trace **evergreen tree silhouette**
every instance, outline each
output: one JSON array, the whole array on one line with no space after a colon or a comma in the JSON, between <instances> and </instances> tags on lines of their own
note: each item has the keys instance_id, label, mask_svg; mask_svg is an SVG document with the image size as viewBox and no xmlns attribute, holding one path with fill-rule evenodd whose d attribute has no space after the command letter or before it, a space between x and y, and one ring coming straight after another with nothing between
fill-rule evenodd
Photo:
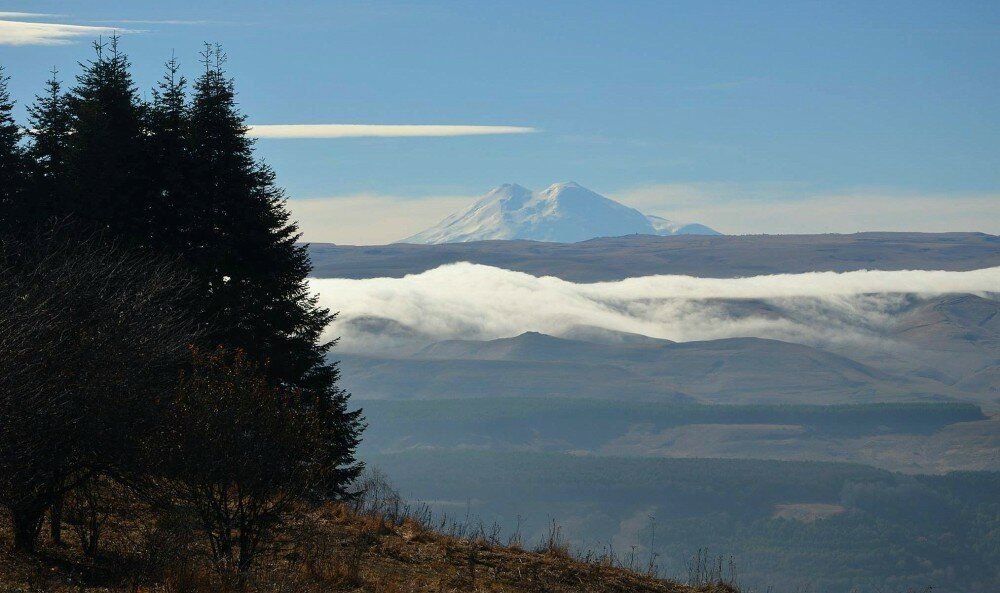
<instances>
[{"instance_id":1,"label":"evergreen tree silhouette","mask_svg":"<svg viewBox=\"0 0 1000 593\"><path fill-rule=\"evenodd\" d=\"M106 232L130 245L146 247L151 244L150 211L155 202L149 177L146 136L143 125L145 107L140 100L129 70L130 64L125 54L120 51L118 36L113 36L107 44L99 41L94 44L95 58L83 65L84 70L68 98L72 132L68 138L66 195L61 206L66 210L57 214L71 214L78 221Z\"/></svg>"},{"instance_id":2,"label":"evergreen tree silhouette","mask_svg":"<svg viewBox=\"0 0 1000 593\"><path fill-rule=\"evenodd\" d=\"M187 306L202 326L202 345L242 350L277 384L292 389L323 427L326 447L318 496L341 495L362 467L353 456L364 426L360 411L348 410L348 394L338 387L339 369L325 359L334 342L322 340L322 332L336 315L318 305L305 283L311 267L305 246L297 244L300 235L287 210L284 192L276 185L274 172L256 159L244 116L238 109L234 84L224 71L225 56L219 47L207 45L202 55L203 71L195 82L190 100L176 60L171 58L149 104L140 99L130 72L130 65L115 36L107 43L94 43L96 57L85 63L74 87L64 95L55 74L31 111L32 139L27 160L20 145L21 133L13 121L4 78L0 83L0 175L14 179L32 161L32 193L29 208L3 219L28 229L48 218L67 219L87 233L95 232L127 248L181 259L196 286ZM12 204L28 204L17 184L0 177L0 203L7 212Z\"/></svg>"},{"instance_id":3,"label":"evergreen tree silhouette","mask_svg":"<svg viewBox=\"0 0 1000 593\"><path fill-rule=\"evenodd\" d=\"M8 88L8 78L0 65L0 226L0 230L10 230L6 227L16 228L17 222L26 212L24 205L27 178L26 171L27 160L21 143L22 133L13 116L14 103L10 96Z\"/></svg>"},{"instance_id":4,"label":"evergreen tree silhouette","mask_svg":"<svg viewBox=\"0 0 1000 593\"><path fill-rule=\"evenodd\" d=\"M191 158L188 108L186 90L187 80L181 75L178 61L173 56L165 65L166 71L151 94L153 98L149 110L150 152L153 163L152 171L153 181L156 191L156 201L150 213L150 221L154 234L153 240L160 248L184 254L191 254L193 246L192 238L193 222L199 214L200 208L189 199L189 172L194 168Z\"/></svg>"},{"instance_id":5,"label":"evergreen tree silhouette","mask_svg":"<svg viewBox=\"0 0 1000 593\"><path fill-rule=\"evenodd\" d=\"M68 208L64 201L67 197L67 153L71 122L67 98L63 92L57 71L53 69L51 78L46 82L46 92L36 97L35 104L29 107L29 132L32 142L28 152L32 161L31 216L24 226L29 229L36 226L48 216L67 212Z\"/></svg>"},{"instance_id":6,"label":"evergreen tree silhouette","mask_svg":"<svg viewBox=\"0 0 1000 593\"><path fill-rule=\"evenodd\" d=\"M270 376L280 383L303 390L304 404L317 407L327 428L329 494L338 494L361 469L352 456L363 428L360 412L347 410L348 395L337 387L338 369L325 358L334 342L322 342L322 331L335 317L329 310L319 307L305 284L311 267L305 246L296 244L300 236L296 224L290 221L283 191L275 185L274 171L255 159L244 116L237 108L234 84L224 71L225 56L218 46L206 46L202 56L204 70L195 83L190 119L192 173L187 200L201 209L189 259L196 264L204 295L204 317L213 321L209 342L240 348L268 367Z\"/></svg>"}]
</instances>

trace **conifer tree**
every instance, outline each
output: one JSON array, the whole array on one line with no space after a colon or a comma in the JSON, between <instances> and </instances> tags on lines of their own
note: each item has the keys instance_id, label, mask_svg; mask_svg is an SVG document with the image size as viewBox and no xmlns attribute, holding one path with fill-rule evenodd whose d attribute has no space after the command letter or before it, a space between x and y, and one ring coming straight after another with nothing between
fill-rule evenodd
<instances>
[{"instance_id":1,"label":"conifer tree","mask_svg":"<svg viewBox=\"0 0 1000 593\"><path fill-rule=\"evenodd\" d=\"M333 342L323 342L322 333L335 315L318 305L305 281L312 268L296 225L290 221L283 191L276 185L274 172L256 159L244 116L237 107L234 85L223 70L224 56L218 47L206 46L203 72L196 81L190 101L176 59L167 63L167 71L148 104L139 98L127 62L114 36L108 44L95 43L96 57L85 64L75 86L64 96L55 75L31 111L34 211L3 217L13 225L26 227L47 217L68 218L74 228L106 238L127 249L151 252L182 260L194 285L187 312L200 322L200 344L244 351L253 363L268 369L269 380L298 394L303 411L312 413L323 429L324 454L316 465L315 496L340 496L362 468L353 456L364 426L360 411L348 411L348 395L338 387L338 368L325 359ZM0 84L0 176L25 170L23 166L6 166L25 159L4 84ZM11 197L19 185L0 178L2 206L21 203Z\"/></svg>"},{"instance_id":2,"label":"conifer tree","mask_svg":"<svg viewBox=\"0 0 1000 593\"><path fill-rule=\"evenodd\" d=\"M198 215L199 210L188 197L188 177L193 165L190 156L189 116L186 90L187 80L181 75L178 61L173 57L165 64L166 71L154 90L148 116L148 127L150 131L150 156L153 163L152 176L156 194L156 201L150 214L154 243L161 248L183 254L191 251L192 222Z\"/></svg>"},{"instance_id":3,"label":"conifer tree","mask_svg":"<svg viewBox=\"0 0 1000 593\"><path fill-rule=\"evenodd\" d=\"M206 294L204 316L214 322L211 342L245 350L261 364L266 364L273 380L306 393L303 404L316 406L326 425L329 456L327 462L329 494L339 494L361 470L353 456L363 426L359 411L347 411L348 395L337 387L338 369L324 359L333 342L322 342L321 333L335 315L320 306L308 290L306 279L312 268L305 247L296 243L300 236L295 222L290 222L283 191L276 185L273 171L255 159L244 116L238 111L234 86L223 70L225 56L218 47L207 46L203 56L204 71L195 83L191 114L191 159L195 166L187 199L203 208L193 235L195 252L191 255Z\"/></svg>"},{"instance_id":4,"label":"conifer tree","mask_svg":"<svg viewBox=\"0 0 1000 593\"><path fill-rule=\"evenodd\" d=\"M150 210L155 203L148 172L147 144L143 126L143 108L129 70L130 65L126 55L119 50L118 39L115 35L109 43L95 42L96 57L86 64L68 98L72 130L69 137L67 157L67 187L64 213L83 223L108 232L128 244L136 246L148 246L151 242Z\"/></svg>"},{"instance_id":5,"label":"conifer tree","mask_svg":"<svg viewBox=\"0 0 1000 593\"><path fill-rule=\"evenodd\" d=\"M63 202L66 198L68 181L66 173L67 153L71 121L66 95L62 91L62 85L54 68L51 77L46 84L46 93L36 97L35 104L29 107L29 134L33 140L28 152L32 162L32 178L31 189L32 215L25 226L34 227L48 216L65 212L68 206Z\"/></svg>"},{"instance_id":6,"label":"conifer tree","mask_svg":"<svg viewBox=\"0 0 1000 593\"><path fill-rule=\"evenodd\" d=\"M0 65L0 227L14 226L22 213L22 209L26 184L26 174L25 169L27 162L21 142L23 134L13 118L14 103L9 94L7 76Z\"/></svg>"}]
</instances>

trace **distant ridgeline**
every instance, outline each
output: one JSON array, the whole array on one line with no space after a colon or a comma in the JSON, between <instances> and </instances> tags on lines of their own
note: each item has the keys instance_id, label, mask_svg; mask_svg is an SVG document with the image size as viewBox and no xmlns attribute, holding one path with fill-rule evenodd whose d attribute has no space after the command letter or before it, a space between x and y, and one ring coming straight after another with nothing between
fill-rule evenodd
<instances>
[{"instance_id":1,"label":"distant ridgeline","mask_svg":"<svg viewBox=\"0 0 1000 593\"><path fill-rule=\"evenodd\" d=\"M318 243L308 246L315 277L357 278L400 277L429 270L445 264L466 261L537 275L550 275L576 282L606 281L657 274L678 274L702 277L730 277L822 271L850 271L864 269L893 270L913 269L962 271L1000 266L1000 237L978 233L860 233L847 235L656 236L646 235L596 239L569 244L518 240L484 241L430 245L397 244L381 246L353 246Z\"/></svg>"}]
</instances>

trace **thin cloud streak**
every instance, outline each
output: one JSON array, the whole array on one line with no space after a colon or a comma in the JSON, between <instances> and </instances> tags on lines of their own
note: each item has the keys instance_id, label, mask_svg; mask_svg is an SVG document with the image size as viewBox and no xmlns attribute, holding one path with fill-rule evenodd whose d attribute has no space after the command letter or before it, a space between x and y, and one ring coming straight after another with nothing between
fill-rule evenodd
<instances>
[{"instance_id":1,"label":"thin cloud streak","mask_svg":"<svg viewBox=\"0 0 1000 593\"><path fill-rule=\"evenodd\" d=\"M536 128L517 126L464 125L392 125L370 124L284 124L280 125L265 124L249 126L249 135L256 138L281 139L353 138L368 137L441 137L524 134L536 132Z\"/></svg>"},{"instance_id":2,"label":"thin cloud streak","mask_svg":"<svg viewBox=\"0 0 1000 593\"><path fill-rule=\"evenodd\" d=\"M124 19L120 20L109 21L107 22L126 24L152 24L175 25L197 25L224 24L218 21L198 20L174 20L170 19L164 20L142 20Z\"/></svg>"},{"instance_id":3,"label":"thin cloud streak","mask_svg":"<svg viewBox=\"0 0 1000 593\"><path fill-rule=\"evenodd\" d=\"M0 20L0 45L22 46L37 45L63 45L71 43L81 37L91 38L101 35L113 33L134 33L138 31L113 27L78 25L24 21Z\"/></svg>"},{"instance_id":4,"label":"thin cloud streak","mask_svg":"<svg viewBox=\"0 0 1000 593\"><path fill-rule=\"evenodd\" d=\"M0 11L0 18L28 18L47 17L60 16L57 15L46 13L20 12Z\"/></svg>"}]
</instances>

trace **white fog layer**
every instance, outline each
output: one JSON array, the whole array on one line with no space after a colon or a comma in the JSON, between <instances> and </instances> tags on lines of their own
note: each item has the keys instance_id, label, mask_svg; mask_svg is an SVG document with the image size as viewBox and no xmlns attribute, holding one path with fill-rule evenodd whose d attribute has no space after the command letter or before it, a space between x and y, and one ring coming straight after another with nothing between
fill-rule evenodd
<instances>
[{"instance_id":1,"label":"white fog layer","mask_svg":"<svg viewBox=\"0 0 1000 593\"><path fill-rule=\"evenodd\" d=\"M514 336L530 330L557 336L577 326L593 326L678 341L706 340L733 337L764 337L813 344L876 340L908 306L921 299L952 293L986 294L1000 292L1000 267L961 272L915 270L889 271L820 272L722 279L667 275L631 278L619 281L584 284L469 263L457 263L401 278L343 279L311 279L310 288L320 295L321 304L341 314L328 331L329 337L342 336L340 350L349 352L388 348L400 340L491 339Z\"/></svg>"}]
</instances>

